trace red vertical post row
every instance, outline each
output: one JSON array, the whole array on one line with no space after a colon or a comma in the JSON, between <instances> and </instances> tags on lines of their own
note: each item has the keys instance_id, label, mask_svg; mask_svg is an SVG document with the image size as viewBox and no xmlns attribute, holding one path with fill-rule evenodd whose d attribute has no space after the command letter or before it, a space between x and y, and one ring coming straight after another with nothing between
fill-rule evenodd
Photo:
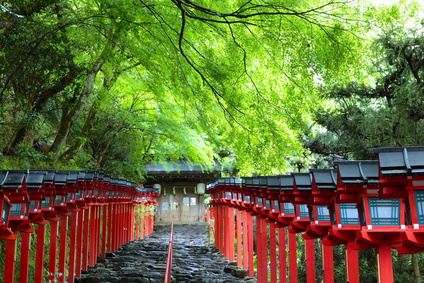
<instances>
[{"instance_id":1,"label":"red vertical post row","mask_svg":"<svg viewBox=\"0 0 424 283\"><path fill-rule=\"evenodd\" d=\"M6 253L4 271L5 269L4 276L4 283L14 283L15 281L15 269L16 251L17 237L15 238L14 236L14 239L10 239L6 240Z\"/></svg>"},{"instance_id":2,"label":"red vertical post row","mask_svg":"<svg viewBox=\"0 0 424 283\"><path fill-rule=\"evenodd\" d=\"M282 283L286 283L287 273L286 268L287 270L286 255L286 227L280 227L278 231L279 261L279 282Z\"/></svg>"},{"instance_id":3,"label":"red vertical post row","mask_svg":"<svg viewBox=\"0 0 424 283\"><path fill-rule=\"evenodd\" d=\"M306 274L307 282L310 283L314 283L316 282L315 269L314 247L314 239L307 239L309 238L305 239L305 247L306 267Z\"/></svg>"},{"instance_id":4,"label":"red vertical post row","mask_svg":"<svg viewBox=\"0 0 424 283\"><path fill-rule=\"evenodd\" d=\"M77 277L81 277L82 266L83 252L84 241L83 236L84 225L83 221L85 217L84 216L87 211L87 210L86 206L79 211L77 213L77 226L77 233L76 254L75 275Z\"/></svg>"},{"instance_id":5,"label":"red vertical post row","mask_svg":"<svg viewBox=\"0 0 424 283\"><path fill-rule=\"evenodd\" d=\"M57 242L58 222L58 220L54 220L52 221L51 222L50 245L49 257L48 278L49 281L54 282L55 278L56 270L56 260Z\"/></svg>"},{"instance_id":6,"label":"red vertical post row","mask_svg":"<svg viewBox=\"0 0 424 283\"><path fill-rule=\"evenodd\" d=\"M234 220L234 208L227 206L227 215L228 219L227 223L228 227L228 232L226 236L228 240L227 244L228 258L231 262L235 261L234 244L235 237Z\"/></svg>"},{"instance_id":7,"label":"red vertical post row","mask_svg":"<svg viewBox=\"0 0 424 283\"><path fill-rule=\"evenodd\" d=\"M107 213L108 209L108 205L104 205L103 207L102 222L102 254L101 252L102 257L106 257L107 243L106 238L107 240L107 234L109 229L107 226L108 220L107 222L108 217Z\"/></svg>"},{"instance_id":8,"label":"red vertical post row","mask_svg":"<svg viewBox=\"0 0 424 283\"><path fill-rule=\"evenodd\" d=\"M322 258L323 262L324 278L324 283L334 283L334 263L333 246L323 245L322 246Z\"/></svg>"},{"instance_id":9,"label":"red vertical post row","mask_svg":"<svg viewBox=\"0 0 424 283\"><path fill-rule=\"evenodd\" d=\"M221 230L221 224L222 218L221 209L221 205L217 205L215 208L215 220L214 224L215 226L214 233L215 231L214 239L215 245L222 254Z\"/></svg>"},{"instance_id":10,"label":"red vertical post row","mask_svg":"<svg viewBox=\"0 0 424 283\"><path fill-rule=\"evenodd\" d=\"M243 266L242 258L243 254L242 247L242 224L241 226L242 220L242 213L240 210L236 210L237 218L236 216L236 221L237 227L236 225L237 243L237 265L241 267Z\"/></svg>"},{"instance_id":11,"label":"red vertical post row","mask_svg":"<svg viewBox=\"0 0 424 283\"><path fill-rule=\"evenodd\" d=\"M359 269L359 263L358 250L352 248L352 245L356 244L353 242L348 242L346 245L346 265L347 271L346 269L347 282L352 283L358 283L360 282Z\"/></svg>"},{"instance_id":12,"label":"red vertical post row","mask_svg":"<svg viewBox=\"0 0 424 283\"><path fill-rule=\"evenodd\" d=\"M141 238L144 238L146 235L146 222L147 214L146 205L144 204L142 204L141 209L141 215L142 213L141 220Z\"/></svg>"},{"instance_id":13,"label":"red vertical post row","mask_svg":"<svg viewBox=\"0 0 424 283\"><path fill-rule=\"evenodd\" d=\"M77 246L76 242L77 240L76 235L77 237L77 218L79 209L72 211L71 220L71 225L69 249L69 260L68 267L69 265L68 272L68 282L74 282L75 276L75 254L77 250L76 246Z\"/></svg>"},{"instance_id":14,"label":"red vertical post row","mask_svg":"<svg viewBox=\"0 0 424 283\"><path fill-rule=\"evenodd\" d=\"M95 264L96 260L95 256L96 242L96 206L94 205L90 207L90 222L89 235L90 233L89 240L89 247L88 262L88 266L92 266Z\"/></svg>"},{"instance_id":15,"label":"red vertical post row","mask_svg":"<svg viewBox=\"0 0 424 283\"><path fill-rule=\"evenodd\" d=\"M248 228L248 247L249 251L248 252L249 272L249 276L252 277L254 276L254 244L253 217L250 213L246 213L248 214L248 222L247 220Z\"/></svg>"},{"instance_id":16,"label":"red vertical post row","mask_svg":"<svg viewBox=\"0 0 424 283\"><path fill-rule=\"evenodd\" d=\"M296 236L296 233L289 232L288 242L289 248L289 276L290 282L298 282L297 258Z\"/></svg>"},{"instance_id":17,"label":"red vertical post row","mask_svg":"<svg viewBox=\"0 0 424 283\"><path fill-rule=\"evenodd\" d=\"M272 222L269 226L270 232L270 267L271 283L277 283L277 256L276 249L277 251L276 240L276 228L275 226Z\"/></svg>"},{"instance_id":18,"label":"red vertical post row","mask_svg":"<svg viewBox=\"0 0 424 283\"><path fill-rule=\"evenodd\" d=\"M378 246L378 282L381 283L390 283L394 282L393 270L392 255L391 248L389 244L382 244Z\"/></svg>"},{"instance_id":19,"label":"red vertical post row","mask_svg":"<svg viewBox=\"0 0 424 283\"><path fill-rule=\"evenodd\" d=\"M89 236L90 218L91 206L88 206L84 213L84 217L83 226L84 224L83 231L83 235L84 243L83 241L82 260L82 268L81 266L82 271L86 271L88 268L88 264L89 264L88 260L89 254Z\"/></svg>"},{"instance_id":20,"label":"red vertical post row","mask_svg":"<svg viewBox=\"0 0 424 283\"><path fill-rule=\"evenodd\" d=\"M112 252L113 250L113 235L115 232L115 228L113 224L114 218L114 204L112 203L110 203L108 207L108 225L107 246L107 250L108 252Z\"/></svg>"},{"instance_id":21,"label":"red vertical post row","mask_svg":"<svg viewBox=\"0 0 424 283\"><path fill-rule=\"evenodd\" d=\"M45 234L45 226L47 222L48 221L43 221L40 223L38 223L37 230L36 254L36 263L35 272L34 283L42 283L43 281L44 265L44 256Z\"/></svg>"},{"instance_id":22,"label":"red vertical post row","mask_svg":"<svg viewBox=\"0 0 424 283\"><path fill-rule=\"evenodd\" d=\"M136 226L137 221L135 221L135 210L134 212L135 206L131 204L128 205L130 210L129 216L130 214L129 221L129 230L130 234L129 237L129 241L134 241L135 237L135 235L134 235L136 230L134 226L135 224Z\"/></svg>"},{"instance_id":23,"label":"red vertical post row","mask_svg":"<svg viewBox=\"0 0 424 283\"><path fill-rule=\"evenodd\" d=\"M30 249L31 233L26 232L22 232L21 235L21 240L20 261L20 268L19 279L19 283L24 283L28 282L29 272L29 265Z\"/></svg>"},{"instance_id":24,"label":"red vertical post row","mask_svg":"<svg viewBox=\"0 0 424 283\"><path fill-rule=\"evenodd\" d=\"M58 279L59 282L64 283L66 280L65 268L66 254L67 231L68 221L68 216L64 214L62 216L61 214L60 227L60 242L59 253L58 266L58 270L59 274Z\"/></svg>"},{"instance_id":25,"label":"red vertical post row","mask_svg":"<svg viewBox=\"0 0 424 283\"><path fill-rule=\"evenodd\" d=\"M243 219L242 223L243 231L243 268L245 269L249 269L248 252L249 251L248 246L249 246L248 239L248 226L249 228L248 221L248 216L247 218L248 212L245 210L243 210L242 213Z\"/></svg>"},{"instance_id":26,"label":"red vertical post row","mask_svg":"<svg viewBox=\"0 0 424 283\"><path fill-rule=\"evenodd\" d=\"M266 231L266 224L264 220L264 219L257 215L256 220L256 231L257 245L256 249L257 259L257 276L258 282L268 282L267 273L267 248L264 241L264 237L266 240L264 233L264 227Z\"/></svg>"},{"instance_id":27,"label":"red vertical post row","mask_svg":"<svg viewBox=\"0 0 424 283\"><path fill-rule=\"evenodd\" d=\"M101 210L100 210L101 208L99 204L97 204L96 207L96 232L95 243L96 241L95 248L95 253L94 264L98 263L97 262L97 258L100 254L100 249L101 245L100 240L101 222Z\"/></svg>"},{"instance_id":28,"label":"red vertical post row","mask_svg":"<svg viewBox=\"0 0 424 283\"><path fill-rule=\"evenodd\" d=\"M266 281L263 282L268 282L268 239L267 228L268 224L266 223L265 218L260 217L261 227L261 238L260 238L262 250L262 261L261 265L262 267L263 277Z\"/></svg>"}]
</instances>

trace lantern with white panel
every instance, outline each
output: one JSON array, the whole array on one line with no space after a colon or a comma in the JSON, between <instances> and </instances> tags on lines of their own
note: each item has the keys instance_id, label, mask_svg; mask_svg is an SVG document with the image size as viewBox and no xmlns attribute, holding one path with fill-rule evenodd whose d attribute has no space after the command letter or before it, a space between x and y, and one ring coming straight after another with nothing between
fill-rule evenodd
<instances>
[{"instance_id":1,"label":"lantern with white panel","mask_svg":"<svg viewBox=\"0 0 424 283\"><path fill-rule=\"evenodd\" d=\"M29 213L30 198L26 187L26 181L29 170L12 170L8 171L5 179L1 187L1 189L5 191L7 197L10 201L11 205L10 211L9 226L15 231L29 232L33 232L35 230L32 226L28 217Z\"/></svg>"},{"instance_id":2,"label":"lantern with white panel","mask_svg":"<svg viewBox=\"0 0 424 283\"><path fill-rule=\"evenodd\" d=\"M13 232L9 226L10 209L12 205L6 194L7 191L3 190L1 186L4 182L9 172L5 171L1 171L3 172L0 172L0 208L2 212L2 216L0 220L0 239L9 239L15 237L16 237Z\"/></svg>"},{"instance_id":3,"label":"lantern with white panel","mask_svg":"<svg viewBox=\"0 0 424 283\"><path fill-rule=\"evenodd\" d=\"M380 198L387 195L400 197L396 202L401 202L398 209L400 214L403 214L403 209L402 202L405 201L405 207L407 216L405 225L401 231L401 244L394 246L399 253L404 253L408 254L422 252L424 251L424 147L395 147L391 148L378 148L373 150L378 153L380 169Z\"/></svg>"}]
</instances>

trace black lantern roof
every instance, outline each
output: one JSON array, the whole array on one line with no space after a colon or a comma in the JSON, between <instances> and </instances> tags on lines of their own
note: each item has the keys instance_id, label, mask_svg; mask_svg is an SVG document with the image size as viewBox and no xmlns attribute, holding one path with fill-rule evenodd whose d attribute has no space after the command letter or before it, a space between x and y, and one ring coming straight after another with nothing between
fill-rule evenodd
<instances>
[{"instance_id":1,"label":"black lantern roof","mask_svg":"<svg viewBox=\"0 0 424 283\"><path fill-rule=\"evenodd\" d=\"M78 172L77 177L77 179L79 183L83 183L87 181L90 182L92 181L94 176L94 172Z\"/></svg>"},{"instance_id":2,"label":"black lantern roof","mask_svg":"<svg viewBox=\"0 0 424 283\"><path fill-rule=\"evenodd\" d=\"M259 188L262 189L267 189L267 177L263 176L259 178Z\"/></svg>"},{"instance_id":3,"label":"black lantern roof","mask_svg":"<svg viewBox=\"0 0 424 283\"><path fill-rule=\"evenodd\" d=\"M268 189L268 190L273 191L279 191L280 189L280 181L278 176L270 176L266 177L266 178Z\"/></svg>"},{"instance_id":4,"label":"black lantern roof","mask_svg":"<svg viewBox=\"0 0 424 283\"><path fill-rule=\"evenodd\" d=\"M6 172L2 171L0 173L0 186L2 185L8 173L6 170Z\"/></svg>"},{"instance_id":5,"label":"black lantern roof","mask_svg":"<svg viewBox=\"0 0 424 283\"><path fill-rule=\"evenodd\" d=\"M10 190L17 190L21 188L26 177L29 171L27 170L11 170L7 171L6 176L2 184L1 185L1 189Z\"/></svg>"},{"instance_id":6,"label":"black lantern roof","mask_svg":"<svg viewBox=\"0 0 424 283\"><path fill-rule=\"evenodd\" d=\"M295 183L296 189L299 191L310 191L312 188L312 181L311 174L309 173L290 173L293 175Z\"/></svg>"},{"instance_id":7,"label":"black lantern roof","mask_svg":"<svg viewBox=\"0 0 424 283\"><path fill-rule=\"evenodd\" d=\"M246 187L250 188L253 187L253 178L251 177L244 177L243 179Z\"/></svg>"},{"instance_id":8,"label":"black lantern roof","mask_svg":"<svg viewBox=\"0 0 424 283\"><path fill-rule=\"evenodd\" d=\"M53 184L54 184L55 180L55 176L56 172L55 170L48 170L47 169L46 174L44 177L44 181L45 185L50 186Z\"/></svg>"},{"instance_id":9,"label":"black lantern roof","mask_svg":"<svg viewBox=\"0 0 424 283\"><path fill-rule=\"evenodd\" d=\"M424 147L420 146L421 147L396 147L378 148L372 149L378 154L379 158L380 169L383 176L388 176L386 177L395 176L418 175L424 175Z\"/></svg>"},{"instance_id":10,"label":"black lantern roof","mask_svg":"<svg viewBox=\"0 0 424 283\"><path fill-rule=\"evenodd\" d=\"M218 186L222 186L226 184L224 183L226 183L225 178L218 178L217 180L217 184Z\"/></svg>"},{"instance_id":11,"label":"black lantern roof","mask_svg":"<svg viewBox=\"0 0 424 283\"><path fill-rule=\"evenodd\" d=\"M279 176L279 180L281 188L281 190L286 191L292 191L293 189L294 183L294 179L292 175L281 175L283 176Z\"/></svg>"},{"instance_id":12,"label":"black lantern roof","mask_svg":"<svg viewBox=\"0 0 424 283\"><path fill-rule=\"evenodd\" d=\"M31 189L38 190L42 188L44 184L44 179L47 173L47 171L37 170L30 170L28 175L27 176L27 189Z\"/></svg>"},{"instance_id":13,"label":"black lantern roof","mask_svg":"<svg viewBox=\"0 0 424 283\"><path fill-rule=\"evenodd\" d=\"M55 185L58 186L65 186L67 182L67 180L69 173L64 171L57 171L55 175Z\"/></svg>"},{"instance_id":14,"label":"black lantern roof","mask_svg":"<svg viewBox=\"0 0 424 283\"><path fill-rule=\"evenodd\" d=\"M104 175L103 180L104 183L106 184L110 184L111 182L111 177L106 175Z\"/></svg>"},{"instance_id":15,"label":"black lantern roof","mask_svg":"<svg viewBox=\"0 0 424 283\"><path fill-rule=\"evenodd\" d=\"M333 169L310 169L310 171L313 176L314 181L317 189L322 190L336 190L337 188L337 170Z\"/></svg>"},{"instance_id":16,"label":"black lantern roof","mask_svg":"<svg viewBox=\"0 0 424 283\"><path fill-rule=\"evenodd\" d=\"M71 185L76 184L78 180L79 172L74 171L70 171L67 176L66 182Z\"/></svg>"},{"instance_id":17,"label":"black lantern roof","mask_svg":"<svg viewBox=\"0 0 424 283\"><path fill-rule=\"evenodd\" d=\"M354 185L369 184L371 185L380 183L379 182L378 165L378 161L374 160L365 160L361 161L335 161L334 164L338 168L341 180L344 185Z\"/></svg>"}]
</instances>

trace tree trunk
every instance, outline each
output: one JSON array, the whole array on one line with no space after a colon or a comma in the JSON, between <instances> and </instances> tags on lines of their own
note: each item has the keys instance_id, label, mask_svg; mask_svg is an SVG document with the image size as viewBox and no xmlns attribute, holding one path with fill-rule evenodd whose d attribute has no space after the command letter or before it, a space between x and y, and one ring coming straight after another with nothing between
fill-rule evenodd
<instances>
[{"instance_id":1,"label":"tree trunk","mask_svg":"<svg viewBox=\"0 0 424 283\"><path fill-rule=\"evenodd\" d=\"M418 254L412 254L412 261L414 269L415 278L415 282L417 283L421 283L421 279L419 263Z\"/></svg>"},{"instance_id":2,"label":"tree trunk","mask_svg":"<svg viewBox=\"0 0 424 283\"><path fill-rule=\"evenodd\" d=\"M103 65L105 61L105 57L109 52L106 51L107 47L103 52L99 58L94 64L91 70L88 74L82 91L77 102L69 111L65 111L62 115L61 124L57 134L55 140L50 149L49 152L52 153L52 160L56 161L59 156L60 151L65 143L67 139L70 129L73 123L77 118L82 111L91 92L93 88L96 76Z\"/></svg>"}]
</instances>

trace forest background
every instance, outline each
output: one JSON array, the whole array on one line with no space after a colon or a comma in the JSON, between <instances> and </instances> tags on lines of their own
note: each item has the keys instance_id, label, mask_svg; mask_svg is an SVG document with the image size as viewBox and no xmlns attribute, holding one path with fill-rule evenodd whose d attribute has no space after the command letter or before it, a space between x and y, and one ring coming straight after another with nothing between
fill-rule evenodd
<instances>
[{"instance_id":1,"label":"forest background","mask_svg":"<svg viewBox=\"0 0 424 283\"><path fill-rule=\"evenodd\" d=\"M160 163L184 160L207 169L219 163L224 174L241 176L278 174L317 168L330 168L333 160L352 159L376 159L372 152L373 147L424 145L424 101L423 97L424 63L424 41L422 8L418 1L354 1L290 0L286 1L134 0L50 0L38 1L16 0L1 2L0 7L0 163L1 169L42 168L100 170L113 176L139 182L145 179L144 165L149 162ZM403 282L419 275L423 262L420 256L395 256L396 281ZM363 251L361 258L361 279L375 280L373 251ZM343 283L344 277L341 266L336 272Z\"/></svg>"},{"instance_id":2,"label":"forest background","mask_svg":"<svg viewBox=\"0 0 424 283\"><path fill-rule=\"evenodd\" d=\"M219 162L224 172L244 176L255 174L278 174L310 168L330 167L333 160L374 158L371 148L382 146L423 145L423 109L422 94L423 43L421 6L413 1L380 2L375 1L267 1L262 3L250 1L119 1L115 0L37 1L5 1L1 4L0 33L0 166L6 169L23 168L93 169L131 180L143 181L145 163L184 160L208 168Z\"/></svg>"}]
</instances>

